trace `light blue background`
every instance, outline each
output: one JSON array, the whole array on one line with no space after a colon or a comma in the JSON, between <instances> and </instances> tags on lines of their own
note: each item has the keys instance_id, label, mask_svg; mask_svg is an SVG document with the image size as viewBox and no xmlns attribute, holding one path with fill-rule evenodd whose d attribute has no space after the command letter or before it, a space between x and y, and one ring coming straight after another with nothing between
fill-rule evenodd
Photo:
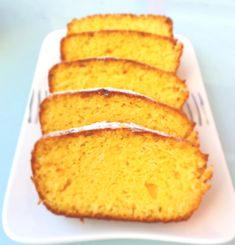
<instances>
[{"instance_id":1,"label":"light blue background","mask_svg":"<svg viewBox=\"0 0 235 245\"><path fill-rule=\"evenodd\" d=\"M175 33L180 33L190 38L196 51L212 109L234 184L235 182L235 5L234 1L203 0L197 1L170 0L166 1L120 0L63 0L41 0L25 1L0 0L0 165L0 207L1 211L8 178L13 158L29 92L41 43L46 34L52 30L65 28L65 24L73 18L96 13L106 12L161 13L169 15L174 21L174 27ZM123 240L122 244L136 245L171 244L162 242L140 241L131 241ZM1 226L0 233L0 245L17 244L6 237ZM96 245L107 244L116 245L122 242L121 241L113 241L87 242L88 245ZM235 244L234 241L228 244Z\"/></svg>"}]
</instances>

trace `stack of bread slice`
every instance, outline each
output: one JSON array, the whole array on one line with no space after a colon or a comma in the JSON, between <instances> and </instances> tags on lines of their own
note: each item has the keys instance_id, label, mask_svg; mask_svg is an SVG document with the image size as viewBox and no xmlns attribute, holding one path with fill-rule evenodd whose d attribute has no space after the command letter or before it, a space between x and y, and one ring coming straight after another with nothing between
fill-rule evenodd
<instances>
[{"instance_id":1,"label":"stack of bread slice","mask_svg":"<svg viewBox=\"0 0 235 245\"><path fill-rule=\"evenodd\" d=\"M43 137L35 144L32 154L32 177L41 200L50 211L67 216L152 222L157 221L167 222L184 220L190 217L199 206L204 195L210 186L209 180L212 175L212 168L207 166L207 156L200 151L197 133L194 129L194 125L181 110L189 95L185 82L175 74L180 63L183 46L178 40L174 39L172 22L168 17L149 15L115 14L105 14L76 19L69 23L67 34L61 41L61 62L52 67L49 73L49 89L51 93L40 105L40 121Z\"/></svg>"}]
</instances>

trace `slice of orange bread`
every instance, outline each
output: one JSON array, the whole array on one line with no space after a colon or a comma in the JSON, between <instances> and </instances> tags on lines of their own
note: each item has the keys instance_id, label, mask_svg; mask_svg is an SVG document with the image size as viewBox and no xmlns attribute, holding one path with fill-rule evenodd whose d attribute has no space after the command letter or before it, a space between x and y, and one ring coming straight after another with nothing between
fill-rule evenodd
<instances>
[{"instance_id":1,"label":"slice of orange bread","mask_svg":"<svg viewBox=\"0 0 235 245\"><path fill-rule=\"evenodd\" d=\"M129 60L109 58L102 59L92 58L93 59L88 59L71 62L68 62L57 64L50 70L48 79L50 92L55 92L69 90L75 90L88 89L98 87L110 87L118 89L122 89L131 90L143 94L156 100L176 108L181 108L188 97L188 90L184 81L182 80L174 74L162 71L153 67L144 64Z\"/></svg>"},{"instance_id":2,"label":"slice of orange bread","mask_svg":"<svg viewBox=\"0 0 235 245\"><path fill-rule=\"evenodd\" d=\"M177 68L178 68L183 46L177 40L153 34L134 31L123 31L119 30L117 31L103 31L79 33L64 37L61 41L61 59L64 61L71 61L94 57L112 57L129 59L134 60L151 65L166 71L172 72L176 72Z\"/></svg>"},{"instance_id":3,"label":"slice of orange bread","mask_svg":"<svg viewBox=\"0 0 235 245\"><path fill-rule=\"evenodd\" d=\"M207 156L201 153L198 148L185 141L138 129L130 128L105 128L88 130L45 136L36 143L32 155L32 179L35 185L42 203L53 213L71 217L112 219L150 222L161 221L165 222L185 220L189 218L198 207L204 195L210 186L208 182L212 174L212 169L207 167Z\"/></svg>"},{"instance_id":4,"label":"slice of orange bread","mask_svg":"<svg viewBox=\"0 0 235 245\"><path fill-rule=\"evenodd\" d=\"M97 31L104 30L131 30L151 33L169 37L172 37L173 24L171 19L167 17L163 16L155 15L145 15L123 14L100 14L86 17L79 19L73 19L67 26L68 31L67 33L68 35L76 33L85 32Z\"/></svg>"},{"instance_id":5,"label":"slice of orange bread","mask_svg":"<svg viewBox=\"0 0 235 245\"><path fill-rule=\"evenodd\" d=\"M178 110L152 100L143 96L119 91L103 89L96 90L84 91L79 92L56 94L48 97L41 103L40 110L40 121L43 134L54 131L65 130L71 128L75 128L91 124L98 122L107 121L107 122L134 123L150 129L161 131L174 136L182 138L187 138L192 132L194 125L182 112Z\"/></svg>"}]
</instances>

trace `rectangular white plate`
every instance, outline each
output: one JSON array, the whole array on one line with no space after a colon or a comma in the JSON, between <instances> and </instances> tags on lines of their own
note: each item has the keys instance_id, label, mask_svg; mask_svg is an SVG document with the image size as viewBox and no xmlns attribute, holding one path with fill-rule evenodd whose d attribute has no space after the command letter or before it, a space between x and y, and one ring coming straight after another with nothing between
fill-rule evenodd
<instances>
[{"instance_id":1,"label":"rectangular white plate","mask_svg":"<svg viewBox=\"0 0 235 245\"><path fill-rule=\"evenodd\" d=\"M214 176L212 180L212 188L206 195L200 207L188 221L177 223L154 223L150 224L130 222L112 221L92 220L86 219L85 223L81 223L79 219L69 218L52 214L42 205L38 205L38 196L30 178L31 174L31 151L35 142L40 136L40 129L37 116L39 102L48 94L47 75L51 66L60 61L59 50L60 40L65 34L65 30L60 30L50 33L44 40L39 57L33 82L32 89L24 119L5 198L3 213L3 224L5 231L10 238L19 242L26 243L49 243L70 242L90 240L109 239L143 239L173 241L179 242L213 244L226 242L234 238L235 234L235 197L233 188L210 108L197 61L193 48L188 39L182 36L176 36L184 45L184 50L178 74L187 81L191 94L189 99L184 109L188 114L197 124L197 128L199 131L202 151L209 154L209 163L214 164Z\"/></svg>"}]
</instances>

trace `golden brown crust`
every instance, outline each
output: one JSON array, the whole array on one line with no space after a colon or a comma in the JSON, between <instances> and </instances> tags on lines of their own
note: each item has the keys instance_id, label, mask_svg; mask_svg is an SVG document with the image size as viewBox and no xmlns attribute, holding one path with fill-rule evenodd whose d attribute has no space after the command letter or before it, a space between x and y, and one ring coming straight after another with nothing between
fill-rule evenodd
<instances>
[{"instance_id":1,"label":"golden brown crust","mask_svg":"<svg viewBox=\"0 0 235 245\"><path fill-rule=\"evenodd\" d=\"M188 213L183 216L182 216L175 218L169 219L163 218L161 219L152 217L138 218L132 218L125 216L120 216L122 215L116 216L112 215L112 216L89 213L90 214L83 215L79 213L75 214L71 214L59 211L60 210L53 209L48 203L44 202L43 203L46 207L48 210L57 215L61 215L72 218L78 218L83 219L87 218L94 219L111 220L120 221L129 221L140 222L149 223L160 222L164 223L175 222L185 221L191 217L193 213L197 210L199 206L195 208ZM200 203L202 198L202 196L198 202Z\"/></svg>"},{"instance_id":2,"label":"golden brown crust","mask_svg":"<svg viewBox=\"0 0 235 245\"><path fill-rule=\"evenodd\" d=\"M140 14L124 13L120 13L116 14L100 14L90 15L83 17L79 19L76 18L72 19L72 21L88 19L92 19L98 17L104 18L111 17L115 17L119 18L123 16L127 16L134 19L142 17L144 18L148 18L150 17L156 19L162 19L167 23L171 24L172 26L173 22L172 19L168 17L163 15L145 14ZM70 24L69 22L68 26Z\"/></svg>"},{"instance_id":3,"label":"golden brown crust","mask_svg":"<svg viewBox=\"0 0 235 245\"><path fill-rule=\"evenodd\" d=\"M187 140L194 143L194 145L199 147L200 146L199 135L197 131L193 131L188 135Z\"/></svg>"},{"instance_id":4,"label":"golden brown crust","mask_svg":"<svg viewBox=\"0 0 235 245\"><path fill-rule=\"evenodd\" d=\"M163 15L145 14L138 14L140 15L129 13L126 13L122 14L99 14L87 16L84 17L79 19L74 18L71 22L67 24L67 35L71 35L70 33L71 27L72 29L73 22L80 21L82 21L86 19L93 19L98 17L102 18L113 17L119 18L126 17L130 17L131 19L144 18L152 18L156 20L162 19L160 20L162 20L169 25L169 32L171 33L171 37L173 37L173 23L172 19L168 17Z\"/></svg>"},{"instance_id":5,"label":"golden brown crust","mask_svg":"<svg viewBox=\"0 0 235 245\"><path fill-rule=\"evenodd\" d=\"M175 108L171 107L167 105L148 98L146 96L138 94L135 94L118 91L113 90L113 91L105 89L96 89L98 90L90 91L77 91L65 93L63 93L63 95L74 96L79 96L83 98L88 97L94 96L95 95L99 95L107 97L110 97L118 95L124 97L130 98L141 99L143 100L150 105L150 104L154 105L158 107L164 108L168 110L171 110L173 114L177 114L182 116L183 119L189 123L190 127L185 136L186 137L191 134L192 131L195 125L195 123L189 120L184 112ZM39 117L42 132L45 133L43 130L42 126L43 122L42 115L43 115L45 106L48 102L50 100L54 98L62 96L59 94L55 94L53 95L48 97L44 99L42 103L40 104Z\"/></svg>"},{"instance_id":6,"label":"golden brown crust","mask_svg":"<svg viewBox=\"0 0 235 245\"><path fill-rule=\"evenodd\" d=\"M200 152L197 147L193 145L187 141L178 138L165 136L155 133L147 131L141 130L135 130L127 128L118 128L114 129L108 128L104 128L100 129L97 129L82 131L74 133L57 136L48 137L44 137L37 141L34 148L33 153L32 151L31 165L33 176L35 176L36 166L36 158L35 154L39 145L43 139L49 140L57 138L77 137L81 135L85 136L89 136L93 134L97 134L102 133L106 131L130 131L135 134L149 135L157 140L160 139L177 141L183 143L181 144L190 145L195 149L205 162L205 166L200 170L205 171L207 167L208 172L204 176L204 182L208 181L212 177L212 173L211 169L208 169L206 163L209 156ZM78 211L75 215L68 212L63 212L50 206L50 205L47 201L43 196L42 191L41 193L36 177L31 177L34 183L38 193L40 201L45 205L47 209L55 214L59 215L63 215L68 217L81 218L91 218L113 220L131 221L152 222L164 222L181 221L186 220L191 217L191 216L199 206L202 199L204 193L198 197L193 208L188 213L183 216L175 218L169 219L161 219L152 217L138 218L131 217L110 215L98 214L91 213L81 214Z\"/></svg>"},{"instance_id":7,"label":"golden brown crust","mask_svg":"<svg viewBox=\"0 0 235 245\"><path fill-rule=\"evenodd\" d=\"M64 46L66 44L64 44L66 40L71 39L74 37L86 36L90 37L90 38L94 36L98 33L106 34L115 33L122 33L122 35L135 35L147 37L156 39L161 39L169 42L173 44L174 45L178 45L178 49L181 55L183 47L183 44L179 43L178 40L173 38L162 36L155 34L137 31L125 30L100 30L102 31L89 32L85 32L72 34L61 39L60 51L61 55L61 60L63 61L67 60L65 59ZM178 62L179 64L179 59Z\"/></svg>"},{"instance_id":8,"label":"golden brown crust","mask_svg":"<svg viewBox=\"0 0 235 245\"><path fill-rule=\"evenodd\" d=\"M177 46L179 53L177 60L177 65L176 66L175 73L177 71L180 65L180 60L182 56L183 52L183 44L181 43L177 43Z\"/></svg>"}]
</instances>

